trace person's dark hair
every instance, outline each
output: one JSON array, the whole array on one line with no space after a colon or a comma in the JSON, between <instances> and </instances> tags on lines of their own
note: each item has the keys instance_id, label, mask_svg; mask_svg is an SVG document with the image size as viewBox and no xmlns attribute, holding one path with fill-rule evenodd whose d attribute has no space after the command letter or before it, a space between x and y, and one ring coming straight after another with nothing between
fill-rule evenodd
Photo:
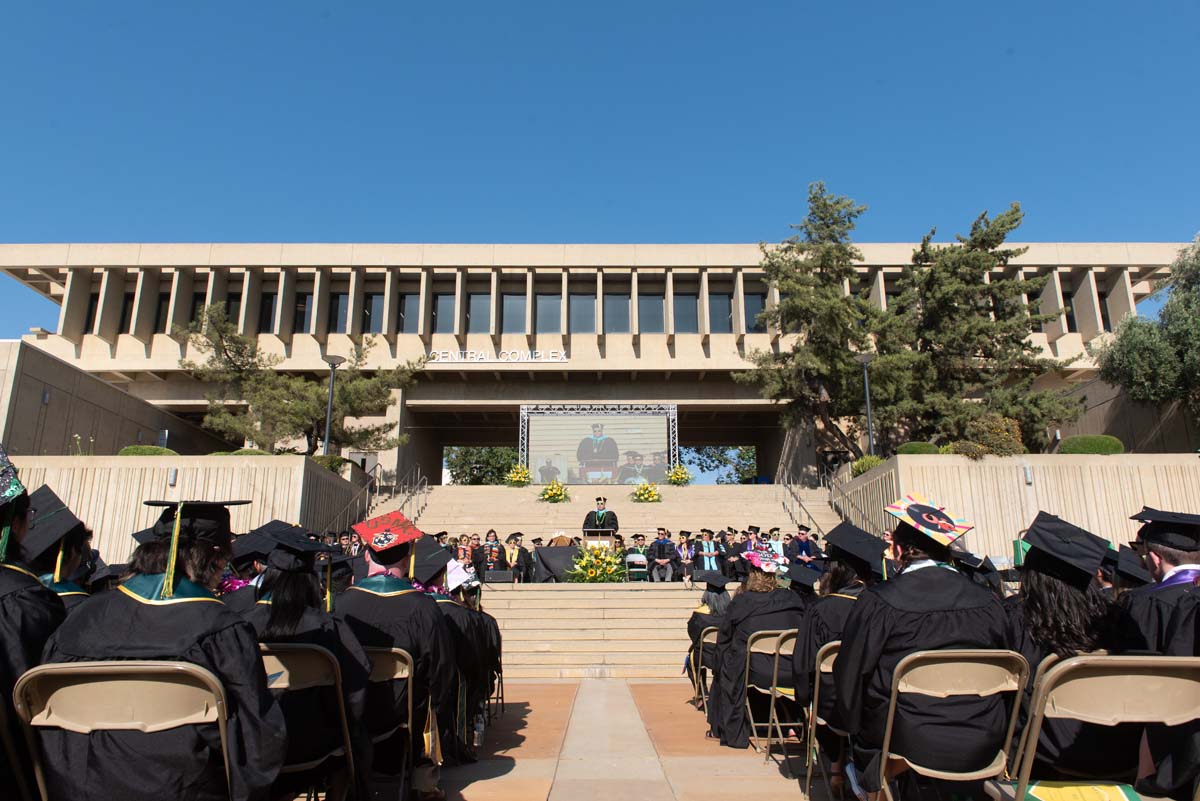
<instances>
[{"instance_id":1,"label":"person's dark hair","mask_svg":"<svg viewBox=\"0 0 1200 801\"><path fill-rule=\"evenodd\" d=\"M0 526L11 526L18 520L26 519L30 508L30 499L28 493L24 491L7 503L0 506ZM10 539L4 561L15 561L19 559L20 550L17 546L15 539Z\"/></svg>"},{"instance_id":2,"label":"person's dark hair","mask_svg":"<svg viewBox=\"0 0 1200 801\"><path fill-rule=\"evenodd\" d=\"M181 567L181 572L199 586L210 587L223 570L229 556L229 547L219 548L207 540L187 540L180 543L177 555L177 565ZM131 558L128 571L131 574L157 574L166 572L170 543L169 539L163 538L141 545L136 549Z\"/></svg>"},{"instance_id":3,"label":"person's dark hair","mask_svg":"<svg viewBox=\"0 0 1200 801\"><path fill-rule=\"evenodd\" d=\"M818 589L821 596L842 591L862 579L858 572L849 564L839 559L831 562L828 568L819 581Z\"/></svg>"},{"instance_id":4,"label":"person's dark hair","mask_svg":"<svg viewBox=\"0 0 1200 801\"><path fill-rule=\"evenodd\" d=\"M270 611L267 623L260 636L262 642L293 636L306 609L320 609L321 595L319 581L315 573L308 571L284 571L274 567L268 567L256 594L259 599L270 596Z\"/></svg>"},{"instance_id":5,"label":"person's dark hair","mask_svg":"<svg viewBox=\"0 0 1200 801\"><path fill-rule=\"evenodd\" d=\"M1102 638L1110 618L1110 605L1101 594L1094 581L1083 587L1037 570L1027 569L1022 571L1021 594L1023 615L1026 627L1035 642L1061 657L1067 657L1096 650L1102 645Z\"/></svg>"},{"instance_id":6,"label":"person's dark hair","mask_svg":"<svg viewBox=\"0 0 1200 801\"><path fill-rule=\"evenodd\" d=\"M744 584L747 592L772 592L779 587L776 576L756 569L751 569Z\"/></svg>"},{"instance_id":7,"label":"person's dark hair","mask_svg":"<svg viewBox=\"0 0 1200 801\"><path fill-rule=\"evenodd\" d=\"M726 613L732 600L727 591L723 590L716 592L706 590L701 597L701 601L709 608L710 614L717 615L722 615Z\"/></svg>"},{"instance_id":8,"label":"person's dark hair","mask_svg":"<svg viewBox=\"0 0 1200 801\"><path fill-rule=\"evenodd\" d=\"M951 554L948 547L942 546L925 536L901 524L893 533L893 542L903 548L903 552L897 560L902 570L907 568L915 562L927 559L939 562L951 562Z\"/></svg>"},{"instance_id":9,"label":"person's dark hair","mask_svg":"<svg viewBox=\"0 0 1200 801\"><path fill-rule=\"evenodd\" d=\"M92 532L84 527L79 527L62 538L61 545L65 562L77 555L83 560L89 552L89 542L92 536ZM53 573L57 562L59 551L59 547L50 547L34 560L29 560L29 565L35 573L42 574Z\"/></svg>"},{"instance_id":10,"label":"person's dark hair","mask_svg":"<svg viewBox=\"0 0 1200 801\"><path fill-rule=\"evenodd\" d=\"M1173 567L1179 565L1200 563L1200 551L1186 551L1170 547L1156 543L1147 543L1146 546L1151 552L1159 556L1159 558Z\"/></svg>"}]
</instances>

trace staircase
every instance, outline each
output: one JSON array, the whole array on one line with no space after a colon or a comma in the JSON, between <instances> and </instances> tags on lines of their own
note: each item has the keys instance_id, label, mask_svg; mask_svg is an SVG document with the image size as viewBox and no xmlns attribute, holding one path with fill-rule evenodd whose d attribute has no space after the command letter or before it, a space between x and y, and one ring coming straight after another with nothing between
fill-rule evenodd
<instances>
[{"instance_id":1,"label":"staircase","mask_svg":"<svg viewBox=\"0 0 1200 801\"><path fill-rule=\"evenodd\" d=\"M502 633L504 674L507 678L671 678L680 676L689 645L685 624L700 601L700 589L686 590L682 583L661 584L632 583L628 584L567 584L489 585L484 589L483 608L497 619Z\"/></svg>"},{"instance_id":2,"label":"staircase","mask_svg":"<svg viewBox=\"0 0 1200 801\"><path fill-rule=\"evenodd\" d=\"M683 529L698 534L703 527L718 530L731 525L740 529L757 524L764 532L775 526L794 530L794 523L784 503L785 497L795 509L785 488L774 485L703 485L683 487L661 486L662 503L634 503L629 497L632 488L624 486L602 487L570 486L571 501L555 504L539 502L539 487L467 486L446 485L430 487L426 508L417 521L425 532L447 531L450 535L481 534L494 527L502 536L515 531L524 532L527 544L532 537L550 538L560 531L577 536L586 513L594 508L594 498L599 494L608 496L608 506L617 514L622 534L652 533L660 524L675 533ZM801 499L822 530L828 531L840 520L828 504L825 491L801 491ZM372 515L391 511L393 501L381 503Z\"/></svg>"}]
</instances>

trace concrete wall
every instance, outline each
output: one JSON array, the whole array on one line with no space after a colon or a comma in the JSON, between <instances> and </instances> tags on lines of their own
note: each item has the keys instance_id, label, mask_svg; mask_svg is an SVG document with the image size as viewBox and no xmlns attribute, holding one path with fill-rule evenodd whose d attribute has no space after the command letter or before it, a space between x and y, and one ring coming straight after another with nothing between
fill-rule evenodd
<instances>
[{"instance_id":1,"label":"concrete wall","mask_svg":"<svg viewBox=\"0 0 1200 801\"><path fill-rule=\"evenodd\" d=\"M65 455L80 452L96 455L114 454L127 445L154 445L161 429L169 431L167 446L183 454L202 454L235 448L211 433L139 399L24 342L0 341L0 440L12 454Z\"/></svg>"},{"instance_id":2,"label":"concrete wall","mask_svg":"<svg viewBox=\"0 0 1200 801\"><path fill-rule=\"evenodd\" d=\"M1200 514L1200 456L1186 454L1102 456L1034 455L1015 457L986 457L976 463L960 455L894 456L884 464L843 485L844 494L834 491L834 503L854 522L878 533L894 524L882 507L907 493L920 493L955 516L964 517L976 527L963 539L966 548L976 553L1011 558L1011 542L1028 526L1039 510L1052 513L1116 543L1132 541L1139 524L1127 518L1145 506Z\"/></svg>"},{"instance_id":3,"label":"concrete wall","mask_svg":"<svg viewBox=\"0 0 1200 801\"><path fill-rule=\"evenodd\" d=\"M1122 440L1127 451L1143 453L1186 453L1200 451L1200 425L1190 419L1183 404L1173 403L1161 408L1133 401L1120 388L1096 379L1079 385L1071 390L1070 395L1085 398L1085 411L1077 422L1062 427L1061 431L1063 438L1076 434L1110 434Z\"/></svg>"},{"instance_id":4,"label":"concrete wall","mask_svg":"<svg viewBox=\"0 0 1200 801\"><path fill-rule=\"evenodd\" d=\"M365 497L358 487L302 456L111 457L19 456L13 456L22 480L30 491L46 484L96 533L93 543L107 562L123 562L136 546L130 535L153 524L161 510L142 505L144 500L167 499L217 500L250 499L250 505L231 508L233 532L242 533L273 519L283 519L318 531L363 511ZM170 471L178 470L172 487Z\"/></svg>"}]
</instances>

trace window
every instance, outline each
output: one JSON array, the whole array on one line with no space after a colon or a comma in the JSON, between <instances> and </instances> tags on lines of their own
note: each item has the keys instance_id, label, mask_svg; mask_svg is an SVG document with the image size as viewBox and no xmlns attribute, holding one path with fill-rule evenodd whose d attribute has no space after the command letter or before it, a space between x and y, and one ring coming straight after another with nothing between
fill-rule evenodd
<instances>
[{"instance_id":1,"label":"window","mask_svg":"<svg viewBox=\"0 0 1200 801\"><path fill-rule=\"evenodd\" d=\"M674 329L675 333L698 333L698 295L693 293L673 293Z\"/></svg>"},{"instance_id":2,"label":"window","mask_svg":"<svg viewBox=\"0 0 1200 801\"><path fill-rule=\"evenodd\" d=\"M767 325L758 321L759 314L764 311L766 304L766 295L762 293L745 293L744 298L745 328L748 333L764 333Z\"/></svg>"},{"instance_id":3,"label":"window","mask_svg":"<svg viewBox=\"0 0 1200 801\"><path fill-rule=\"evenodd\" d=\"M709 293L709 332L713 334L732 333L732 295L725 293Z\"/></svg>"},{"instance_id":4,"label":"window","mask_svg":"<svg viewBox=\"0 0 1200 801\"><path fill-rule=\"evenodd\" d=\"M235 327L239 324L240 318L242 297L240 293L231 293L227 295L226 304L226 317L229 322L233 323Z\"/></svg>"},{"instance_id":5,"label":"window","mask_svg":"<svg viewBox=\"0 0 1200 801\"><path fill-rule=\"evenodd\" d=\"M397 321L398 333L405 334L419 334L420 296L416 293L406 293L400 295L399 312Z\"/></svg>"},{"instance_id":6,"label":"window","mask_svg":"<svg viewBox=\"0 0 1200 801\"><path fill-rule=\"evenodd\" d=\"M507 293L502 295L502 313L501 317L502 333L517 334L525 334L526 297L525 293Z\"/></svg>"},{"instance_id":7,"label":"window","mask_svg":"<svg viewBox=\"0 0 1200 801\"><path fill-rule=\"evenodd\" d=\"M490 313L491 297L490 293L468 293L467 328L468 333L486 334L490 333Z\"/></svg>"},{"instance_id":8,"label":"window","mask_svg":"<svg viewBox=\"0 0 1200 801\"><path fill-rule=\"evenodd\" d=\"M1067 300L1064 304L1064 312L1066 320L1066 331L1069 333L1073 333L1078 332L1077 323L1073 307L1073 303Z\"/></svg>"},{"instance_id":9,"label":"window","mask_svg":"<svg viewBox=\"0 0 1200 801\"><path fill-rule=\"evenodd\" d=\"M275 310L277 295L275 292L262 292L260 298L259 316L257 333L262 334L270 334L274 332L275 324Z\"/></svg>"},{"instance_id":10,"label":"window","mask_svg":"<svg viewBox=\"0 0 1200 801\"><path fill-rule=\"evenodd\" d=\"M84 333L89 334L94 332L99 303L99 293L90 293L85 321Z\"/></svg>"},{"instance_id":11,"label":"window","mask_svg":"<svg viewBox=\"0 0 1200 801\"><path fill-rule=\"evenodd\" d=\"M349 295L344 292L332 292L330 296L330 304L328 320L328 333L335 334L342 334L347 333Z\"/></svg>"},{"instance_id":12,"label":"window","mask_svg":"<svg viewBox=\"0 0 1200 801\"><path fill-rule=\"evenodd\" d=\"M1102 331L1109 332L1113 331L1108 303L1109 293L1105 292L1100 292L1098 298L1101 319Z\"/></svg>"},{"instance_id":13,"label":"window","mask_svg":"<svg viewBox=\"0 0 1200 801\"><path fill-rule=\"evenodd\" d=\"M155 333L164 334L168 333L170 300L171 296L170 292L159 292L155 320Z\"/></svg>"},{"instance_id":14,"label":"window","mask_svg":"<svg viewBox=\"0 0 1200 801\"><path fill-rule=\"evenodd\" d=\"M384 316L384 295L380 293L365 293L364 298L361 323L362 333L378 334L383 332Z\"/></svg>"},{"instance_id":15,"label":"window","mask_svg":"<svg viewBox=\"0 0 1200 801\"><path fill-rule=\"evenodd\" d=\"M313 305L313 296L311 292L297 292L295 298L295 304L293 322L293 334L312 334L311 328Z\"/></svg>"},{"instance_id":16,"label":"window","mask_svg":"<svg viewBox=\"0 0 1200 801\"><path fill-rule=\"evenodd\" d=\"M630 321L629 317L630 299L629 295L624 293L605 293L603 316L605 333L630 333Z\"/></svg>"},{"instance_id":17,"label":"window","mask_svg":"<svg viewBox=\"0 0 1200 801\"><path fill-rule=\"evenodd\" d=\"M594 293L570 293L569 298L569 333L588 334L595 334L595 303L596 299Z\"/></svg>"},{"instance_id":18,"label":"window","mask_svg":"<svg viewBox=\"0 0 1200 801\"><path fill-rule=\"evenodd\" d=\"M640 333L665 333L664 311L665 299L663 295L657 294L639 294L638 301L638 324Z\"/></svg>"},{"instance_id":19,"label":"window","mask_svg":"<svg viewBox=\"0 0 1200 801\"><path fill-rule=\"evenodd\" d=\"M121 315L118 333L132 333L131 329L135 295L131 292L125 292L122 301Z\"/></svg>"},{"instance_id":20,"label":"window","mask_svg":"<svg viewBox=\"0 0 1200 801\"><path fill-rule=\"evenodd\" d=\"M538 293L535 297L535 332L545 334L561 333L561 294Z\"/></svg>"},{"instance_id":21,"label":"window","mask_svg":"<svg viewBox=\"0 0 1200 801\"><path fill-rule=\"evenodd\" d=\"M455 308L455 296L451 293L436 293L433 297L433 333L442 334L453 334L455 330L454 318Z\"/></svg>"},{"instance_id":22,"label":"window","mask_svg":"<svg viewBox=\"0 0 1200 801\"><path fill-rule=\"evenodd\" d=\"M206 304L206 296L205 292L192 292L191 307L189 311L189 320L192 322L198 322Z\"/></svg>"}]
</instances>

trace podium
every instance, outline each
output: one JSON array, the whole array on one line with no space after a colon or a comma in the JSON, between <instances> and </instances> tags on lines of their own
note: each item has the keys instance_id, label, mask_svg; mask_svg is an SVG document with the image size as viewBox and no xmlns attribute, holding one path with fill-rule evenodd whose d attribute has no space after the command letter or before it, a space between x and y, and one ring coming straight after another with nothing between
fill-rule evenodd
<instances>
[{"instance_id":1,"label":"podium","mask_svg":"<svg viewBox=\"0 0 1200 801\"><path fill-rule=\"evenodd\" d=\"M581 530L583 543L588 547L599 547L612 549L615 538L615 534L609 529L587 529L585 528Z\"/></svg>"}]
</instances>

